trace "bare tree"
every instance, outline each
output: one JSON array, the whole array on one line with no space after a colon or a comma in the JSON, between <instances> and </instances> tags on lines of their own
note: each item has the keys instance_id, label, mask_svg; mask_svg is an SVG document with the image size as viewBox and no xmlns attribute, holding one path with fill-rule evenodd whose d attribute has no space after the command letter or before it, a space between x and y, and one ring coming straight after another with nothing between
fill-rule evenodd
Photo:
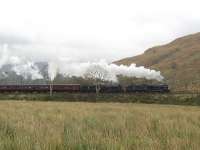
<instances>
[{"instance_id":1,"label":"bare tree","mask_svg":"<svg viewBox=\"0 0 200 150\"><path fill-rule=\"evenodd\" d=\"M109 75L108 71L102 67L98 65L93 65L92 67L88 68L85 74L84 75L85 78L90 80L94 81L95 87L96 87L96 91L97 95L99 93L101 89L100 85L107 80L107 79Z\"/></svg>"},{"instance_id":2,"label":"bare tree","mask_svg":"<svg viewBox=\"0 0 200 150\"><path fill-rule=\"evenodd\" d=\"M130 77L126 77L121 75L118 75L117 78L120 85L121 85L124 92L125 94L126 92L126 86L127 88L128 84L129 86L132 81Z\"/></svg>"}]
</instances>

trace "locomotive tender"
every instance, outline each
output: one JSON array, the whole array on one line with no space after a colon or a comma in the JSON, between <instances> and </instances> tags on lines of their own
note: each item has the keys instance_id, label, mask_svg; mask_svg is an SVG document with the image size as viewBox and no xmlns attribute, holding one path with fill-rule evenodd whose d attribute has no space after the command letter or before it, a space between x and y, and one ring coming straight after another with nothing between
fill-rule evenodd
<instances>
[{"instance_id":1,"label":"locomotive tender","mask_svg":"<svg viewBox=\"0 0 200 150\"><path fill-rule=\"evenodd\" d=\"M59 92L78 93L95 93L96 91L96 86L94 85L90 85L70 84L54 84L52 85L48 84L44 85L40 84L38 85L28 84L26 85L0 85L0 92L49 92L51 89L53 93L54 92ZM162 93L169 92L169 90L168 85L164 84L160 85L152 85L142 84L140 85L131 85L124 87L123 87L120 85L100 85L100 93L125 93L123 92L130 93L136 93L155 92Z\"/></svg>"}]
</instances>

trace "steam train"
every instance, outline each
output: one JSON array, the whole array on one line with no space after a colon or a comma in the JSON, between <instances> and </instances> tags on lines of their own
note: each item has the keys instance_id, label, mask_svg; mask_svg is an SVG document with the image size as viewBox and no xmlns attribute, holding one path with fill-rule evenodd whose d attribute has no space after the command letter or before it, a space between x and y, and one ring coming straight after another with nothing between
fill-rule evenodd
<instances>
[{"instance_id":1,"label":"steam train","mask_svg":"<svg viewBox=\"0 0 200 150\"><path fill-rule=\"evenodd\" d=\"M26 85L0 85L0 90L1 94L3 92L48 92L50 91L55 92L59 92L78 93L95 93L96 91L96 86L94 85L90 85L70 84L56 84L50 85L52 84L40 85L32 85L28 84ZM142 84L140 85L131 85L124 87L120 85L99 85L99 92L102 93L122 93L127 92L125 93L130 93L155 92L162 93L169 92L169 90L168 85L164 84L160 85L152 85Z\"/></svg>"}]
</instances>

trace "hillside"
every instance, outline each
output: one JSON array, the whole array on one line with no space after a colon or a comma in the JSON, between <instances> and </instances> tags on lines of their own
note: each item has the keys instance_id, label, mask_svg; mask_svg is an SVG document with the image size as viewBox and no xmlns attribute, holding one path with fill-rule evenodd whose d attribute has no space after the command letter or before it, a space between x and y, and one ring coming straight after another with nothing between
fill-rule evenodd
<instances>
[{"instance_id":1,"label":"hillside","mask_svg":"<svg viewBox=\"0 0 200 150\"><path fill-rule=\"evenodd\" d=\"M115 62L117 64L122 64L129 65L132 63L136 63L138 67L139 66L143 66L157 70L160 70L162 74L172 89L176 91L200 91L200 33L195 33L197 34L190 35L176 39L168 44L151 48L145 51L144 54L133 57L126 58Z\"/></svg>"}]
</instances>

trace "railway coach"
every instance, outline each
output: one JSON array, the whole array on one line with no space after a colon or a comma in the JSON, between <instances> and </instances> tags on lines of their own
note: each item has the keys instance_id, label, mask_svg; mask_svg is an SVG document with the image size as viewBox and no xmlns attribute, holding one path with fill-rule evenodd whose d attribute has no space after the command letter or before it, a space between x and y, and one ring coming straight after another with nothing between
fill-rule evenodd
<instances>
[{"instance_id":1,"label":"railway coach","mask_svg":"<svg viewBox=\"0 0 200 150\"><path fill-rule=\"evenodd\" d=\"M84 93L96 93L97 87L94 85L90 85L70 84L35 84L37 85L32 84L28 84L26 85L0 85L0 92L44 92L50 92L52 95L52 92L64 92L73 93L77 92ZM130 85L125 87L125 88L120 85L98 85L99 94L100 93L125 93L123 92L132 93L136 93L141 92L139 93L148 92L146 93L155 92L160 93L169 92L168 85L150 85L142 84L140 85Z\"/></svg>"},{"instance_id":2,"label":"railway coach","mask_svg":"<svg viewBox=\"0 0 200 150\"><path fill-rule=\"evenodd\" d=\"M42 85L37 84L37 85L28 84L26 85L0 85L0 92L49 92L51 90L54 92L80 92L80 85L78 84L52 84L54 85L48 84L45 85L41 84Z\"/></svg>"}]
</instances>

